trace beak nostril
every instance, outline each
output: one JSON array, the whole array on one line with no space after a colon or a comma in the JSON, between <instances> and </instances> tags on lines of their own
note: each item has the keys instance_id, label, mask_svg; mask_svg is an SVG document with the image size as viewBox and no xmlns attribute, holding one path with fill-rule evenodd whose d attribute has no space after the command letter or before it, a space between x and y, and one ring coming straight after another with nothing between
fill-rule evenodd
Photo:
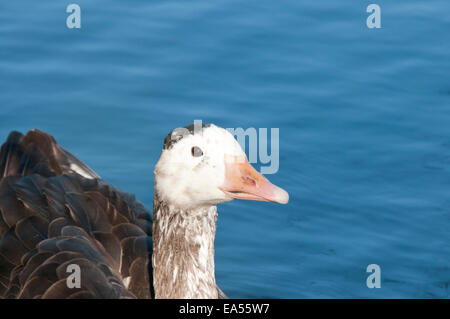
<instances>
[{"instance_id":1,"label":"beak nostril","mask_svg":"<svg viewBox=\"0 0 450 319\"><path fill-rule=\"evenodd\" d=\"M243 182L248 185L255 186L256 184L255 180L249 177L242 177Z\"/></svg>"}]
</instances>

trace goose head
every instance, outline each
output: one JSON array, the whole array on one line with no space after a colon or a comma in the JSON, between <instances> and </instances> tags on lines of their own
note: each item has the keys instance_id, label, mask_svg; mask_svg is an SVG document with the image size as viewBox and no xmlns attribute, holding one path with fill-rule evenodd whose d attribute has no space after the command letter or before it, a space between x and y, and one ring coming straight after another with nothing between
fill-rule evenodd
<instances>
[{"instance_id":1,"label":"goose head","mask_svg":"<svg viewBox=\"0 0 450 319\"><path fill-rule=\"evenodd\" d=\"M264 176L259 173L250 165L244 152L237 141L230 132L212 124L207 125L192 125L174 130L166 137L161 155L155 167L155 191L158 198L170 206L185 210L211 206L236 199L275 202L285 204L289 201L289 194L282 189L270 183Z\"/></svg>"}]
</instances>

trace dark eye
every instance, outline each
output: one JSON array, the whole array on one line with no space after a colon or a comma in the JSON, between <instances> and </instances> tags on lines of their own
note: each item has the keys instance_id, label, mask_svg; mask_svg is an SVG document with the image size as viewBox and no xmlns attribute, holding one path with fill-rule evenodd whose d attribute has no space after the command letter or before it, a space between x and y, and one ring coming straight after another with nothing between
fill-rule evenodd
<instances>
[{"instance_id":1,"label":"dark eye","mask_svg":"<svg viewBox=\"0 0 450 319\"><path fill-rule=\"evenodd\" d=\"M191 152L192 156L197 157L199 157L203 155L203 153L201 149L199 147L195 146L191 148Z\"/></svg>"}]
</instances>

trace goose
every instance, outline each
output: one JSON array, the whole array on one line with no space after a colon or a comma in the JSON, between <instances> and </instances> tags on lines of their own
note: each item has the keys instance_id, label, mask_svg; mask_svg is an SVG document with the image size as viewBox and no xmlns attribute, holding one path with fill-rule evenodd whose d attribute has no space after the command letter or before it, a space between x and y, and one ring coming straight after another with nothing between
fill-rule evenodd
<instances>
[{"instance_id":1,"label":"goose","mask_svg":"<svg viewBox=\"0 0 450 319\"><path fill-rule=\"evenodd\" d=\"M57 144L53 136L36 129L24 135L16 131L11 132L0 150L0 298L79 299L106 298L227 298L215 281L214 246L218 204L237 199L275 202L285 204L290 199L287 192L271 183L251 166L239 144L230 132L213 124L197 126L191 125L171 131L164 140L163 148L154 170L153 214L135 196L110 185L79 159ZM79 269L78 277L73 277L74 269Z\"/></svg>"}]
</instances>

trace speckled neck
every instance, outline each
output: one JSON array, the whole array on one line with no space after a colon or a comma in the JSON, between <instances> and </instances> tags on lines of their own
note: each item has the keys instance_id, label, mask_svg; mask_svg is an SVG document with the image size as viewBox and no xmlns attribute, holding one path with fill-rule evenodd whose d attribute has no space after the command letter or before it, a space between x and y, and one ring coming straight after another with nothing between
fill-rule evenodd
<instances>
[{"instance_id":1,"label":"speckled neck","mask_svg":"<svg viewBox=\"0 0 450 319\"><path fill-rule=\"evenodd\" d=\"M155 191L153 213L153 252L152 256L155 298L218 298L218 291L215 280L214 261L214 241L216 229L217 211L216 206L205 207L194 210L183 210L174 208L159 200Z\"/></svg>"}]
</instances>

